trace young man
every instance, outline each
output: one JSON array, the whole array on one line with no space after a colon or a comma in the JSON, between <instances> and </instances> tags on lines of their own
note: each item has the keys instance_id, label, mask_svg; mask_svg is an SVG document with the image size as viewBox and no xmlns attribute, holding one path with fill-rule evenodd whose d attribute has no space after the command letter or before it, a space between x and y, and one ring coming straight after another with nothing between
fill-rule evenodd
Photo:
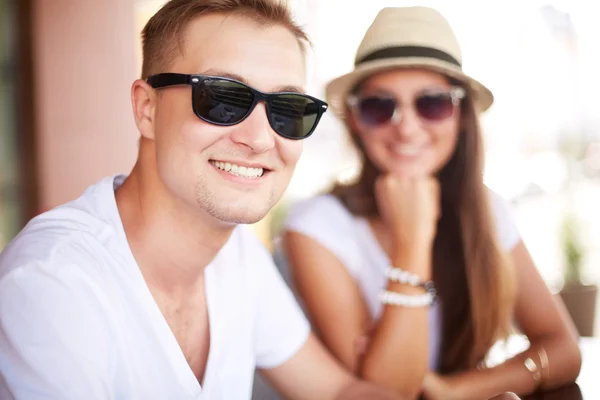
<instances>
[{"instance_id":1,"label":"young man","mask_svg":"<svg viewBox=\"0 0 600 400\"><path fill-rule=\"evenodd\" d=\"M141 135L138 161L129 176L109 177L88 188L80 198L33 219L0 256L0 399L99 399L249 399L255 365L287 397L296 399L391 398L388 394L354 380L325 351L310 332L308 324L266 252L244 224L259 221L279 199L288 184L302 148L301 139L312 133L327 104L303 94L305 33L293 23L286 9L271 0L174 0L166 4L145 26L143 79L134 82L131 94L134 118Z\"/></svg>"}]
</instances>

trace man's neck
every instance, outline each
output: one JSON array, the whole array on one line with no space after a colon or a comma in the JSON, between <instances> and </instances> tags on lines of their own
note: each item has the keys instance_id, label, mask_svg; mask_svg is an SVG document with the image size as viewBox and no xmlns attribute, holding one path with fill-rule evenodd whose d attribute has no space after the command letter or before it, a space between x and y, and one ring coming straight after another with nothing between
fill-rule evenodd
<instances>
[{"instance_id":1,"label":"man's neck","mask_svg":"<svg viewBox=\"0 0 600 400\"><path fill-rule=\"evenodd\" d=\"M210 215L205 215L189 206L178 202L168 195L163 185L147 176L136 166L130 175L116 193L117 204L126 235L133 254L149 287L162 292L175 300L198 288L198 283L203 281L203 272L227 241L235 226L227 226L216 222Z\"/></svg>"}]
</instances>

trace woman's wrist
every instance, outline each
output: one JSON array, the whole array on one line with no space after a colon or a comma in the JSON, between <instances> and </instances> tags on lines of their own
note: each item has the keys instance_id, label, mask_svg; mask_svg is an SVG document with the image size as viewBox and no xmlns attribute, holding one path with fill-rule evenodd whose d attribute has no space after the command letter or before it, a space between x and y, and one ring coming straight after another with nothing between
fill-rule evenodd
<instances>
[{"instance_id":1,"label":"woman's wrist","mask_svg":"<svg viewBox=\"0 0 600 400\"><path fill-rule=\"evenodd\" d=\"M432 248L435 239L436 233L434 229L429 233L413 233L408 235L406 231L397 231L394 229L392 229L392 238L394 246L398 249L406 250L413 249L428 249Z\"/></svg>"},{"instance_id":2,"label":"woman's wrist","mask_svg":"<svg viewBox=\"0 0 600 400\"><path fill-rule=\"evenodd\" d=\"M419 276L421 280L425 282L431 280L432 260L432 248L423 246L424 247L416 247L405 249L397 249L392 256L391 261L393 267L399 268Z\"/></svg>"}]
</instances>

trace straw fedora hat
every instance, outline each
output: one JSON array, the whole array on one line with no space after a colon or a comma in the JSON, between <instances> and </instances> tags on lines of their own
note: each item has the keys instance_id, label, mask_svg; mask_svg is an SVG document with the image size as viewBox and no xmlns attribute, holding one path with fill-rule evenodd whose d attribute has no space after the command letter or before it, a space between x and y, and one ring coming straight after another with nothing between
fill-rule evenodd
<instances>
[{"instance_id":1,"label":"straw fedora hat","mask_svg":"<svg viewBox=\"0 0 600 400\"><path fill-rule=\"evenodd\" d=\"M331 109L342 118L345 113L345 102L349 93L363 80L374 73L390 69L403 68L423 68L436 71L462 82L466 86L470 88L474 96L474 103L483 112L493 104L493 96L490 90L476 80L464 73L462 69L462 53L455 35L448 21L436 10L425 7L408 7L392 8L388 7L381 10L367 31L356 53L354 70L329 82L326 87L326 97Z\"/></svg>"}]
</instances>

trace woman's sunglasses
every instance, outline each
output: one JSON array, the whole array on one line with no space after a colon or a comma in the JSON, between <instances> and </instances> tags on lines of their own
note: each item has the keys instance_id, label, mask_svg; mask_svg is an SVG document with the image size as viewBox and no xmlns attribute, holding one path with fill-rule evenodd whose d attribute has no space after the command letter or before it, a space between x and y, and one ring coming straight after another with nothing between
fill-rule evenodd
<instances>
[{"instance_id":1,"label":"woman's sunglasses","mask_svg":"<svg viewBox=\"0 0 600 400\"><path fill-rule=\"evenodd\" d=\"M230 126L240 123L250 115L258 102L265 101L267 118L272 129L282 137L295 140L307 138L311 135L328 106L326 102L304 94L292 92L264 93L236 80L224 77L170 73L161 73L147 77L147 83L155 89L178 85L192 85L192 107L195 114L203 121L220 126Z\"/></svg>"},{"instance_id":2,"label":"woman's sunglasses","mask_svg":"<svg viewBox=\"0 0 600 400\"><path fill-rule=\"evenodd\" d=\"M376 127L388 123L394 123L398 121L401 116L399 102L395 97L386 95L369 95L365 96L355 95L351 95L348 99L348 104L351 109L365 126L372 127ZM418 115L426 122L440 122L452 116L456 108L467 93L464 88L456 86L447 91L426 91L417 96L413 101L413 105Z\"/></svg>"}]
</instances>

